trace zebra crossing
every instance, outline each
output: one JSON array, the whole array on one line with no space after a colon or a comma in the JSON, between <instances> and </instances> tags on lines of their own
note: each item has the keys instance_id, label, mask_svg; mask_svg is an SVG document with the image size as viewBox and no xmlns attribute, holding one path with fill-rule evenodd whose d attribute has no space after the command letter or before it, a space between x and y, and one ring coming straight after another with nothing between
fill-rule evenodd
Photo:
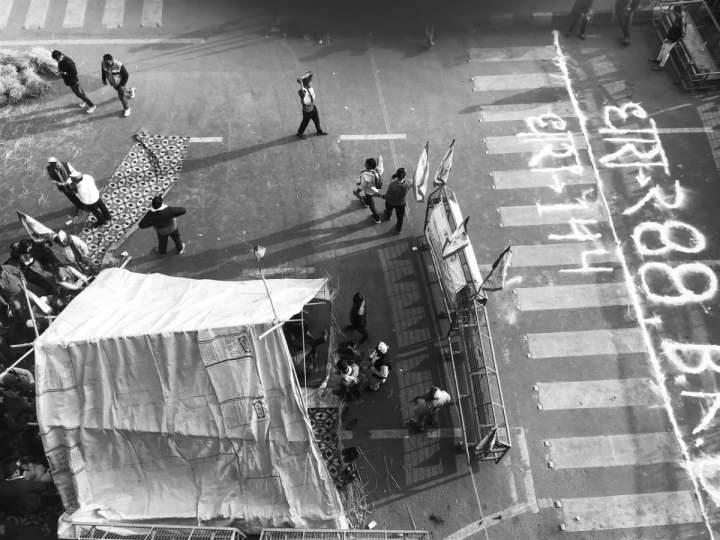
<instances>
[{"instance_id":1,"label":"zebra crossing","mask_svg":"<svg viewBox=\"0 0 720 540\"><path fill-rule=\"evenodd\" d=\"M68 30L98 27L110 29L136 25L144 27L158 27L162 25L163 11L163 0L101 0L97 2L90 0L66 0L62 1L38 0L0 0L0 30L11 29L19 29L30 30L63 28Z\"/></svg>"},{"instance_id":2,"label":"zebra crossing","mask_svg":"<svg viewBox=\"0 0 720 540\"><path fill-rule=\"evenodd\" d=\"M623 422L627 432L572 433L581 425L587 430L599 425L586 419L600 415L619 418L649 411L662 411L662 400L649 371L642 377L636 371L624 377L616 370L603 368L620 364L625 357L642 358L646 352L641 330L636 326L615 326L604 317L601 327L595 318L588 318L595 327L587 328L577 322L587 311L628 307L630 300L613 244L589 241L559 242L548 233L568 232L570 220L586 220L601 225L610 219L599 203L570 198L564 188L596 185L595 175L585 154L589 149L578 128L576 112L567 97L558 97L557 90L565 85L554 63L555 47L512 47L508 49L470 49L471 58L482 74L500 71L492 63L503 63L505 71L517 64L512 73L471 76L472 90L481 94L489 92L497 102L498 93L508 95L507 103L482 105L477 113L481 128L493 134L485 138L486 154L506 168L491 171L499 223L509 238L532 239L525 245L513 245L513 273L524 280L513 292L515 308L531 330L524 335L528 362L535 368L563 361L568 366L561 380L541 379L532 387L540 418L563 418L557 433L544 439L543 434L528 432L529 452L543 455L557 485L564 485L566 475L576 472L605 475L643 475L643 468L668 464L679 467L683 457L674 435L666 430L665 419L649 425L650 432L635 433L631 421ZM645 537L637 528L702 524L703 519L689 481L657 486L657 491L641 490L610 495L597 489L593 483L574 484L572 497L564 487L560 497L538 488L538 497L554 501L562 530L586 539L587 535L607 533L610 537ZM550 113L566 121L581 163L577 174L562 175L552 170L531 170L528 155L543 149L544 141L517 134L529 131L524 120ZM582 266L582 254L593 250L592 264L612 268L602 280L593 272L568 274L561 271ZM548 284L533 287L532 276L540 272L553 275ZM543 94L554 101L519 103L516 96L536 97ZM608 373L618 378L600 378L587 373ZM545 205L538 202L538 194L547 194ZM541 317L543 328L531 328ZM592 364L594 371L581 368Z\"/></svg>"}]
</instances>

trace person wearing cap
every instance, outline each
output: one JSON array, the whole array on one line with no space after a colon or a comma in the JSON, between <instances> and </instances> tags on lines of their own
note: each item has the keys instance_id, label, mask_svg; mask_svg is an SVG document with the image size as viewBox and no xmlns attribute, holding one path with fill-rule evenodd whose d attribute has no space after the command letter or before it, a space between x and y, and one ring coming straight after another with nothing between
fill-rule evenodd
<instances>
[{"instance_id":1,"label":"person wearing cap","mask_svg":"<svg viewBox=\"0 0 720 540\"><path fill-rule=\"evenodd\" d=\"M391 367L387 355L389 348L386 343L381 341L373 351L369 354L370 364L370 369L371 379L370 383L366 388L366 390L375 392L379 390L381 386L385 383L389 375L390 367Z\"/></svg>"},{"instance_id":2,"label":"person wearing cap","mask_svg":"<svg viewBox=\"0 0 720 540\"><path fill-rule=\"evenodd\" d=\"M110 86L116 90L119 99L123 107L123 117L128 117L131 112L127 99L133 99L135 96L135 87L131 87L129 91L125 90L129 78L129 74L123 63L113 58L112 54L104 54L101 66L101 77L104 85L110 84Z\"/></svg>"},{"instance_id":3,"label":"person wearing cap","mask_svg":"<svg viewBox=\"0 0 720 540\"><path fill-rule=\"evenodd\" d=\"M104 202L96 185L95 180L91 175L83 173L79 171L75 171L70 175L76 189L78 198L83 205L94 215L97 221L93 226L100 227L112 219L112 215Z\"/></svg>"},{"instance_id":4,"label":"person wearing cap","mask_svg":"<svg viewBox=\"0 0 720 540\"><path fill-rule=\"evenodd\" d=\"M394 209L396 216L396 225L395 229L397 233L401 232L403 224L406 207L406 196L410 187L409 183L405 182L406 173L404 168L398 168L396 172L392 177L394 181L390 183L386 192L383 196L385 200L385 205L384 220L390 220Z\"/></svg>"},{"instance_id":5,"label":"person wearing cap","mask_svg":"<svg viewBox=\"0 0 720 540\"><path fill-rule=\"evenodd\" d=\"M50 179L56 186L58 190L66 196L72 203L75 207L77 213L85 207L78 198L75 191L75 187L70 177L75 170L69 162L60 162L53 156L48 159L48 164L46 169Z\"/></svg>"},{"instance_id":6,"label":"person wearing cap","mask_svg":"<svg viewBox=\"0 0 720 540\"><path fill-rule=\"evenodd\" d=\"M297 136L303 139L308 137L303 133L312 119L316 129L317 135L327 135L327 132L322 129L320 123L319 114L316 105L316 100L314 88L312 88L312 73L309 72L302 77L296 80L300 85L298 92L300 98L302 114L302 120L297 132Z\"/></svg>"},{"instance_id":7,"label":"person wearing cap","mask_svg":"<svg viewBox=\"0 0 720 540\"><path fill-rule=\"evenodd\" d=\"M165 255L167 251L168 238L172 238L175 244L176 250L178 254L183 254L186 244L182 241L176 218L185 214L187 209L180 207L172 207L164 204L162 196L158 195L151 200L151 207L139 223L139 228L143 229L145 228L154 227L158 238L158 245L154 251L161 255Z\"/></svg>"},{"instance_id":8,"label":"person wearing cap","mask_svg":"<svg viewBox=\"0 0 720 540\"><path fill-rule=\"evenodd\" d=\"M65 84L70 87L74 94L84 102L79 104L79 108L83 108L87 105L85 112L89 114L95 111L96 107L80 85L77 69L73 60L65 55L59 50L53 50L51 54L52 58L58 62L58 70Z\"/></svg>"}]
</instances>

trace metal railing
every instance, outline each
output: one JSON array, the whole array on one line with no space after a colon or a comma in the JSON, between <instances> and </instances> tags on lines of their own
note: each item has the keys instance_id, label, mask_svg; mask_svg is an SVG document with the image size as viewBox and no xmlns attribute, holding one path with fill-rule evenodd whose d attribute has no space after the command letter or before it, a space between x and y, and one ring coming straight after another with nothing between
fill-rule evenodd
<instances>
[{"instance_id":1,"label":"metal railing","mask_svg":"<svg viewBox=\"0 0 720 540\"><path fill-rule=\"evenodd\" d=\"M263 529L260 536L260 540L429 540L431 535L426 531L396 530L376 530L354 529L342 530L320 529Z\"/></svg>"},{"instance_id":2,"label":"metal railing","mask_svg":"<svg viewBox=\"0 0 720 540\"><path fill-rule=\"evenodd\" d=\"M242 540L246 538L244 534L235 528L215 527L177 526L159 524L148 524L113 522L105 523L73 523L76 539L109 539L136 540Z\"/></svg>"}]
</instances>

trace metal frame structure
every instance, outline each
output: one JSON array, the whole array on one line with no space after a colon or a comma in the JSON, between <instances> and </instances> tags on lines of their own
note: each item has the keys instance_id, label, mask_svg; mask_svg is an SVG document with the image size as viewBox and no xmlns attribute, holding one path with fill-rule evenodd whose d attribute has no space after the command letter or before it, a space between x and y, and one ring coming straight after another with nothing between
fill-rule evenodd
<instances>
[{"instance_id":1,"label":"metal frame structure","mask_svg":"<svg viewBox=\"0 0 720 540\"><path fill-rule=\"evenodd\" d=\"M447 299L451 296L443 284L438 268L441 263L432 249L429 249L447 316L452 322L447 336L464 439L461 444L473 458L498 463L512 446L490 327L485 306L488 299L473 278L469 265L477 262L469 261L464 248L458 252L467 285L455 297L456 308L451 308ZM451 230L455 230L459 226L449 206L449 199L457 203L453 191L442 186L429 194L425 220L426 226L431 208L442 204Z\"/></svg>"},{"instance_id":2,"label":"metal frame structure","mask_svg":"<svg viewBox=\"0 0 720 540\"><path fill-rule=\"evenodd\" d=\"M111 539L134 540L243 540L247 537L237 529L228 527L173 526L162 524L148 524L115 522L97 523L73 522L77 539Z\"/></svg>"},{"instance_id":3,"label":"metal frame structure","mask_svg":"<svg viewBox=\"0 0 720 540\"><path fill-rule=\"evenodd\" d=\"M324 529L263 529L260 536L260 540L430 540L430 535L427 531L409 530L377 530L355 529L342 530Z\"/></svg>"}]
</instances>

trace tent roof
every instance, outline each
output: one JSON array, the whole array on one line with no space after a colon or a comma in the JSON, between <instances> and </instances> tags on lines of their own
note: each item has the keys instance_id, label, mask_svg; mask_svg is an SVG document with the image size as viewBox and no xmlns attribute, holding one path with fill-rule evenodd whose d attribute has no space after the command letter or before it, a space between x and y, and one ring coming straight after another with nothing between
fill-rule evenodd
<instances>
[{"instance_id":1,"label":"tent roof","mask_svg":"<svg viewBox=\"0 0 720 540\"><path fill-rule=\"evenodd\" d=\"M117 268L103 270L93 282L67 306L38 340L38 344L66 343L98 340L104 338L182 332L225 327L271 323L275 317L262 280L236 281L199 280L155 274L140 274ZM303 305L315 297L325 283L326 279L268 279L267 283L279 320L286 320L302 310Z\"/></svg>"}]
</instances>

